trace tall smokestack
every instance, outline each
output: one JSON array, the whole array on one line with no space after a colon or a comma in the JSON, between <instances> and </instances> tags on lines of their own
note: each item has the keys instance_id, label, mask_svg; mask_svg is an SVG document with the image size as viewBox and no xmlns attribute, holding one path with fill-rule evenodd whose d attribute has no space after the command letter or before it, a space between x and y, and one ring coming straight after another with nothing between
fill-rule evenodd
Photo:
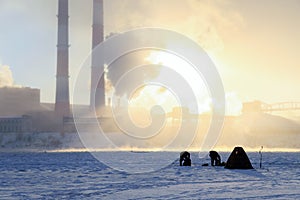
<instances>
[{"instance_id":1,"label":"tall smokestack","mask_svg":"<svg viewBox=\"0 0 300 200\"><path fill-rule=\"evenodd\" d=\"M56 94L55 111L58 115L65 116L70 116L69 88L69 76L68 72L69 62L69 55L68 48L69 50L68 37L68 17L69 19L68 12L68 0L58 0L58 35L57 42L58 40L57 47L57 64L56 87Z\"/></svg>"},{"instance_id":2,"label":"tall smokestack","mask_svg":"<svg viewBox=\"0 0 300 200\"><path fill-rule=\"evenodd\" d=\"M97 65L95 57L92 55L91 77L91 84L90 105L92 110L95 109L97 110L102 107L105 106L105 85L104 74L103 74L104 70L104 66L101 66ZM92 37L92 49L93 49L102 42L104 38L103 13L103 0L93 0L93 16ZM99 75L104 75L100 79Z\"/></svg>"}]
</instances>

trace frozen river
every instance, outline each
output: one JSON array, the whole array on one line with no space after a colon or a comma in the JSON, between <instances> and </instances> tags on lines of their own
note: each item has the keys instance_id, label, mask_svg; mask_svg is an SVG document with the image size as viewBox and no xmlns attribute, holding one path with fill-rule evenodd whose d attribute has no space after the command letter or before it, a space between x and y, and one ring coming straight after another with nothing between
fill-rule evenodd
<instances>
[{"instance_id":1,"label":"frozen river","mask_svg":"<svg viewBox=\"0 0 300 200\"><path fill-rule=\"evenodd\" d=\"M112 168L101 163L89 153L85 152L76 153L0 153L0 199L233 199L300 199L300 153L263 153L263 168L259 170L259 156L257 152L248 154L255 170L230 170L219 167L204 167L200 165L209 162L209 157L199 158L198 153L192 153L192 167L179 167L177 160L159 168L152 172L132 173L128 171L117 171L118 160L122 160L122 165L132 165L131 160L127 160L123 152L101 152L101 155L108 159L112 158ZM136 155L145 160L156 158L161 159L174 156L174 153L166 152L139 153L129 152L129 154ZM225 152L220 154L225 162L231 152ZM140 164L145 167L141 159ZM135 167L140 167L135 162ZM176 152L176 156L180 154Z\"/></svg>"}]
</instances>

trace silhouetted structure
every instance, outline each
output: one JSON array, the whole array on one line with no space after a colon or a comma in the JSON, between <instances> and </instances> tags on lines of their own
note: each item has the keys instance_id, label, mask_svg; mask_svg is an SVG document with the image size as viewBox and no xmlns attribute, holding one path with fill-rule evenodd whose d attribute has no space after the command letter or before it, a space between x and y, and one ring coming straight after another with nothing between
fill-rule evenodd
<instances>
[{"instance_id":1,"label":"silhouetted structure","mask_svg":"<svg viewBox=\"0 0 300 200\"><path fill-rule=\"evenodd\" d=\"M211 159L211 166L220 166L221 164L221 158L219 154L215 151L211 151L210 150L209 155Z\"/></svg>"},{"instance_id":2,"label":"silhouetted structure","mask_svg":"<svg viewBox=\"0 0 300 200\"><path fill-rule=\"evenodd\" d=\"M55 111L58 115L63 116L69 116L70 114L69 88L69 57L68 30L69 32L68 25L68 0L59 0L58 3L58 16L57 14L58 20L58 33L57 42L58 40L57 49L57 64L56 87L56 92Z\"/></svg>"},{"instance_id":3,"label":"silhouetted structure","mask_svg":"<svg viewBox=\"0 0 300 200\"><path fill-rule=\"evenodd\" d=\"M90 102L90 106L92 110L97 109L97 110L104 106L105 106L105 91L104 70L104 66L99 66L99 63L97 63L97 56L94 51L94 53L92 53L91 74L91 85ZM104 37L103 18L103 0L93 0L93 17L92 44L92 50L93 50L102 42L103 42Z\"/></svg>"},{"instance_id":4,"label":"silhouetted structure","mask_svg":"<svg viewBox=\"0 0 300 200\"><path fill-rule=\"evenodd\" d=\"M180 166L191 166L191 164L190 153L186 151L182 152L180 154Z\"/></svg>"},{"instance_id":5,"label":"silhouetted structure","mask_svg":"<svg viewBox=\"0 0 300 200\"><path fill-rule=\"evenodd\" d=\"M252 165L246 153L242 147L235 147L228 159L226 164L225 167L225 168L230 169L253 169Z\"/></svg>"}]
</instances>

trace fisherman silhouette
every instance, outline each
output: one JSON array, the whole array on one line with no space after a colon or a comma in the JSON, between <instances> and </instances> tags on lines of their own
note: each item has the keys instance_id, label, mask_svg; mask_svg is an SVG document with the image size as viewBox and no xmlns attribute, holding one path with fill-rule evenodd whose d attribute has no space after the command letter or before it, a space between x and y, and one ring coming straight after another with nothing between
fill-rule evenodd
<instances>
[{"instance_id":1,"label":"fisherman silhouette","mask_svg":"<svg viewBox=\"0 0 300 200\"><path fill-rule=\"evenodd\" d=\"M209 155L211 159L211 166L221 166L221 158L219 154L215 151L211 151L210 150Z\"/></svg>"},{"instance_id":2,"label":"fisherman silhouette","mask_svg":"<svg viewBox=\"0 0 300 200\"><path fill-rule=\"evenodd\" d=\"M180 154L180 166L191 166L191 164L190 153L186 151L182 152Z\"/></svg>"}]
</instances>

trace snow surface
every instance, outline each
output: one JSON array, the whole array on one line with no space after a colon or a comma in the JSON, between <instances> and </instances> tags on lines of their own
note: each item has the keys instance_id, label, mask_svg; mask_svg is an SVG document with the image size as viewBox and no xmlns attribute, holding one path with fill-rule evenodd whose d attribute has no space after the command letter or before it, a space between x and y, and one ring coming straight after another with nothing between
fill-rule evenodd
<instances>
[{"instance_id":1,"label":"snow surface","mask_svg":"<svg viewBox=\"0 0 300 200\"><path fill-rule=\"evenodd\" d=\"M162 168L157 167L154 172L134 173L127 172L127 166L119 167L125 171L119 171L103 164L87 152L68 153L0 153L0 199L300 199L300 153L263 153L263 168L259 170L259 154L255 152L247 154L256 170L229 170L222 167L202 167L202 163L209 163L209 157L199 158L196 152L192 153L192 167L178 167L178 159L171 163L166 159L167 163L157 162ZM146 160L150 158L166 158L174 156L174 152L126 152L133 155L137 155L141 166L145 167ZM131 166L131 161L124 156L124 152L100 152L106 159L113 158L115 167L119 164ZM230 152L221 153L222 159L226 161ZM135 163L136 167L140 165Z\"/></svg>"}]
</instances>

